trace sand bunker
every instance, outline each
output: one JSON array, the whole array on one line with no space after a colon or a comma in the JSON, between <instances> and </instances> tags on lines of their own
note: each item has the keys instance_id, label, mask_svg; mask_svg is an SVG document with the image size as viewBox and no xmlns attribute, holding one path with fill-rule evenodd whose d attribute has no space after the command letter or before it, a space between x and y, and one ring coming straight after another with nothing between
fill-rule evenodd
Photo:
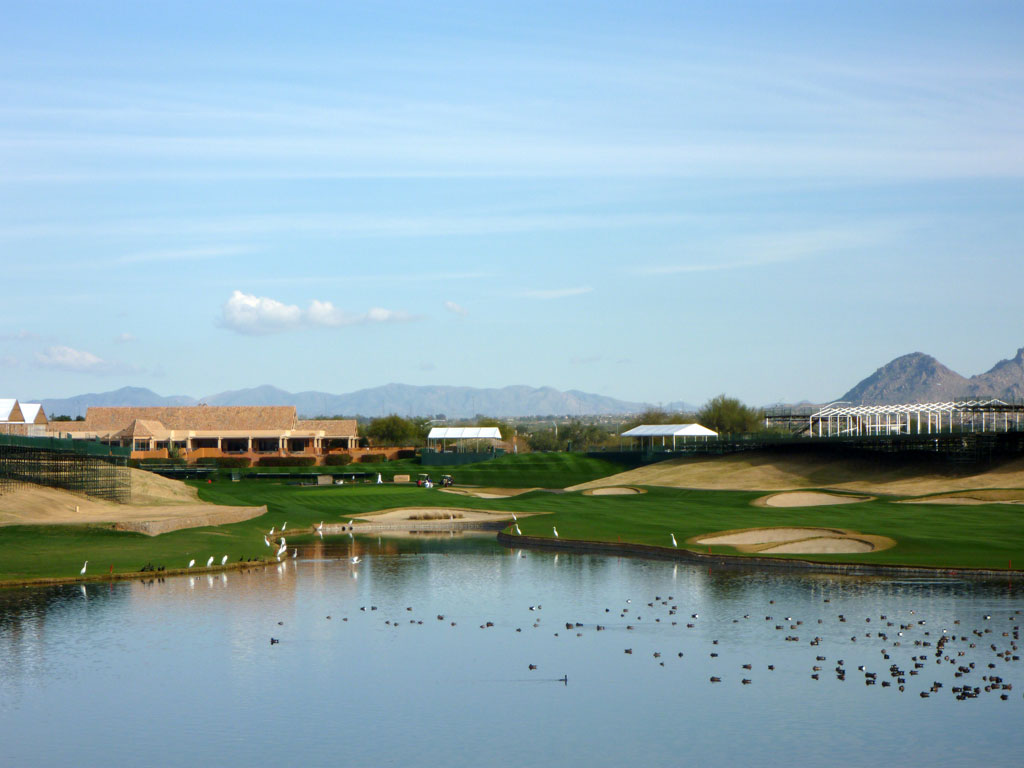
<instances>
[{"instance_id":1,"label":"sand bunker","mask_svg":"<svg viewBox=\"0 0 1024 768\"><path fill-rule=\"evenodd\" d=\"M783 491L790 490L831 488L863 493L914 496L977 489L1024 489L1024 459L1017 459L980 472L964 475L941 474L927 464L906 466L902 464L882 465L872 459L839 458L828 455L780 455L767 452L756 452L717 457L698 457L668 460L570 487L571 491L611 486L634 485L721 490Z\"/></svg>"},{"instance_id":2,"label":"sand bunker","mask_svg":"<svg viewBox=\"0 0 1024 768\"><path fill-rule=\"evenodd\" d=\"M20 485L0 496L0 525L51 525L113 523L116 528L153 535L185 528L227 524L254 518L267 512L265 507L239 507L215 505L197 500L195 489L179 482L141 472L143 484L141 493L136 493L136 469L133 473L132 504L120 504L56 489L28 484Z\"/></svg>"},{"instance_id":3,"label":"sand bunker","mask_svg":"<svg viewBox=\"0 0 1024 768\"><path fill-rule=\"evenodd\" d=\"M726 531L694 538L689 543L705 546L729 546L746 553L771 554L803 554L862 553L878 551L895 545L895 541L887 537L859 533L855 531L839 529L783 527L779 528L762 528L734 531Z\"/></svg>"},{"instance_id":4,"label":"sand bunker","mask_svg":"<svg viewBox=\"0 0 1024 768\"><path fill-rule=\"evenodd\" d=\"M534 488L517 489L519 488L445 488L440 490L445 493L467 496L484 499L491 499L508 498L520 495L538 489Z\"/></svg>"},{"instance_id":5,"label":"sand bunker","mask_svg":"<svg viewBox=\"0 0 1024 768\"><path fill-rule=\"evenodd\" d=\"M442 521L454 518L458 522L492 521L499 520L511 520L513 513L506 511L495 511L460 508L418 507L406 507L382 510L359 516L370 523L397 522L408 522L413 523L427 520ZM517 517L527 517L529 513L517 513Z\"/></svg>"},{"instance_id":6,"label":"sand bunker","mask_svg":"<svg viewBox=\"0 0 1024 768\"><path fill-rule=\"evenodd\" d=\"M625 486L613 486L600 488L584 491L584 495L601 496L637 495L645 492L643 489Z\"/></svg>"},{"instance_id":7,"label":"sand bunker","mask_svg":"<svg viewBox=\"0 0 1024 768\"><path fill-rule=\"evenodd\" d=\"M976 505L985 504L1019 504L1024 503L1024 490L1016 489L980 489L976 490L936 495L913 499L904 500L897 503L918 504Z\"/></svg>"},{"instance_id":8,"label":"sand bunker","mask_svg":"<svg viewBox=\"0 0 1024 768\"><path fill-rule=\"evenodd\" d=\"M757 499L754 504L770 507L806 507L858 503L870 500L874 497L833 494L821 492L798 491L775 494Z\"/></svg>"}]
</instances>

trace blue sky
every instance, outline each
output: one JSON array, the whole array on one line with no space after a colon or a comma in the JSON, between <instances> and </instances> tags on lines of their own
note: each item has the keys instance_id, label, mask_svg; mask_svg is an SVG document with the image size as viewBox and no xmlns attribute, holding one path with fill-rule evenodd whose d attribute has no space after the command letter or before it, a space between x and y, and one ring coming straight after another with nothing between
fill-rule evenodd
<instances>
[{"instance_id":1,"label":"blue sky","mask_svg":"<svg viewBox=\"0 0 1024 768\"><path fill-rule=\"evenodd\" d=\"M1014 3L192 3L5 2L0 30L0 368L3 393L27 400L138 385L166 394L202 394L268 383L287 389L344 392L390 382L492 386L520 383L587 390L635 400L701 402L723 391L753 403L834 398L896 355L923 350L969 376L1024 347L1021 289L1024 279L1024 6Z\"/></svg>"}]
</instances>

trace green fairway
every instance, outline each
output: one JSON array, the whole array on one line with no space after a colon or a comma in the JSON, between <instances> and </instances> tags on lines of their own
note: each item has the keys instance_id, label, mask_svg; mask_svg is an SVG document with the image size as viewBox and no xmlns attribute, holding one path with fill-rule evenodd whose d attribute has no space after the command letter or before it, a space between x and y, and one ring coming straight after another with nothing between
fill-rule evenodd
<instances>
[{"instance_id":1,"label":"green fairway","mask_svg":"<svg viewBox=\"0 0 1024 768\"><path fill-rule=\"evenodd\" d=\"M374 478L379 472L387 483L396 475L407 474L414 481L419 473L427 473L437 482L443 474L452 474L458 485L470 485L511 488L541 487L546 488L561 488L594 480L624 471L630 467L580 454L566 453L530 453L504 456L473 464L457 466L424 466L414 459L406 459L387 462L350 464L344 467L295 467L253 468L241 470L243 478L260 473L283 473L308 476L320 472L331 474L365 473ZM219 479L230 479L231 470L221 470L218 474Z\"/></svg>"},{"instance_id":2,"label":"green fairway","mask_svg":"<svg viewBox=\"0 0 1024 768\"><path fill-rule=\"evenodd\" d=\"M581 492L557 493L539 490L508 498L480 499L407 485L350 483L343 486L298 486L282 481L246 479L239 481L195 482L202 500L220 504L268 506L268 513L260 518L230 525L182 530L153 537L115 531L108 525L0 527L0 580L76 577L84 560L89 559L89 575L138 571L145 564L183 569L193 557L202 566L212 554L218 563L225 553L231 559L271 556L262 534L287 522L290 543L302 542L300 532L323 520L337 523L393 507L455 507L543 514L519 519L523 535L553 537L552 527L557 525L561 540L624 542L671 548L669 533L682 545L691 537L723 530L781 526L825 526L890 537L898 543L891 549L865 554L775 555L826 562L891 564L956 568L1006 569L1011 559L1019 569L1024 563L1024 509L1014 504L951 505L895 503L896 498L842 505L800 508L754 507L751 502L763 494L755 492L683 490L648 486L644 494L628 496L585 496ZM537 454L507 457L454 470L457 482L496 487L560 487L619 469L617 465L573 455ZM715 554L741 554L730 547L716 546Z\"/></svg>"}]
</instances>

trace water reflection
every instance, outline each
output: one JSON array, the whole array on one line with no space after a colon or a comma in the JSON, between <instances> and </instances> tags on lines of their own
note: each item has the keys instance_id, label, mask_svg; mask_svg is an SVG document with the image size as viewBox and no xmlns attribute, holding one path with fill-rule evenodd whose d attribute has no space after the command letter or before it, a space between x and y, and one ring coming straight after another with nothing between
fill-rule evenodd
<instances>
[{"instance_id":1,"label":"water reflection","mask_svg":"<svg viewBox=\"0 0 1024 768\"><path fill-rule=\"evenodd\" d=\"M859 579L829 575L710 570L661 561L504 549L489 535L324 537L272 567L174 578L0 592L0 731L9 765L137 764L158 753L167 764L181 764L201 753L261 764L280 749L279 734L286 733L293 762L375 764L519 765L533 763L678 765L680 761L772 763L797 759L820 764L879 762L1008 765L1024 745L1017 723L1024 705L1018 646L1022 598L1007 585L924 579ZM964 702L951 691L968 685L988 690ZM84 701L88 712L117 711L117 718L82 717ZM49 736L53 722L63 722L61 740ZM529 733L529 739L497 738L496 733ZM183 714L173 718L154 715L154 708ZM969 750L955 733L972 732Z\"/></svg>"}]
</instances>

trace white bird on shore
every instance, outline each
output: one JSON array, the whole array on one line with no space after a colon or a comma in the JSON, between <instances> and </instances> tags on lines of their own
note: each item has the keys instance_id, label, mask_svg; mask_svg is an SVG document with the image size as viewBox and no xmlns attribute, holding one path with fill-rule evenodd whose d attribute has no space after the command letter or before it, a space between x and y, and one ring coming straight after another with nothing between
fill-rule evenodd
<instances>
[{"instance_id":1,"label":"white bird on shore","mask_svg":"<svg viewBox=\"0 0 1024 768\"><path fill-rule=\"evenodd\" d=\"M286 540L283 536L280 540L280 546L284 547L285 545L286 547Z\"/></svg>"},{"instance_id":2,"label":"white bird on shore","mask_svg":"<svg viewBox=\"0 0 1024 768\"><path fill-rule=\"evenodd\" d=\"M673 547L677 547L677 542L674 533L670 533L670 535Z\"/></svg>"},{"instance_id":3,"label":"white bird on shore","mask_svg":"<svg viewBox=\"0 0 1024 768\"><path fill-rule=\"evenodd\" d=\"M264 535L265 546L269 547L271 546L270 542L266 535Z\"/></svg>"},{"instance_id":4,"label":"white bird on shore","mask_svg":"<svg viewBox=\"0 0 1024 768\"><path fill-rule=\"evenodd\" d=\"M206 567L211 567L214 561L214 556L210 556L207 562Z\"/></svg>"},{"instance_id":5,"label":"white bird on shore","mask_svg":"<svg viewBox=\"0 0 1024 768\"><path fill-rule=\"evenodd\" d=\"M514 522L517 521L517 517L513 512L512 514L512 518Z\"/></svg>"},{"instance_id":6,"label":"white bird on shore","mask_svg":"<svg viewBox=\"0 0 1024 768\"><path fill-rule=\"evenodd\" d=\"M293 548L292 557L293 559L297 558L297 548Z\"/></svg>"},{"instance_id":7,"label":"white bird on shore","mask_svg":"<svg viewBox=\"0 0 1024 768\"><path fill-rule=\"evenodd\" d=\"M273 536L275 532L275 526L274 528L273 526L269 532L269 536Z\"/></svg>"},{"instance_id":8,"label":"white bird on shore","mask_svg":"<svg viewBox=\"0 0 1024 768\"><path fill-rule=\"evenodd\" d=\"M317 531L322 531L323 525L324 525L324 521L322 520L319 524L314 526Z\"/></svg>"},{"instance_id":9,"label":"white bird on shore","mask_svg":"<svg viewBox=\"0 0 1024 768\"><path fill-rule=\"evenodd\" d=\"M557 531L557 528L553 526L553 529L554 537L558 539L559 535Z\"/></svg>"},{"instance_id":10,"label":"white bird on shore","mask_svg":"<svg viewBox=\"0 0 1024 768\"><path fill-rule=\"evenodd\" d=\"M351 563L354 565L359 563L360 561L361 563L361 558L358 556L353 556L351 559Z\"/></svg>"},{"instance_id":11,"label":"white bird on shore","mask_svg":"<svg viewBox=\"0 0 1024 768\"><path fill-rule=\"evenodd\" d=\"M287 522L286 520L285 522L282 526L281 531L282 533L286 530Z\"/></svg>"},{"instance_id":12,"label":"white bird on shore","mask_svg":"<svg viewBox=\"0 0 1024 768\"><path fill-rule=\"evenodd\" d=\"M519 526L517 525L519 524L515 524L515 530L517 534L521 536L522 534Z\"/></svg>"},{"instance_id":13,"label":"white bird on shore","mask_svg":"<svg viewBox=\"0 0 1024 768\"><path fill-rule=\"evenodd\" d=\"M189 569L195 565L195 559L191 559L188 565L188 567Z\"/></svg>"},{"instance_id":14,"label":"white bird on shore","mask_svg":"<svg viewBox=\"0 0 1024 768\"><path fill-rule=\"evenodd\" d=\"M282 546L277 550L276 554L279 560L282 554L286 552L287 548L286 546Z\"/></svg>"},{"instance_id":15,"label":"white bird on shore","mask_svg":"<svg viewBox=\"0 0 1024 768\"><path fill-rule=\"evenodd\" d=\"M80 571L80 575L85 575L87 567L88 561L85 561Z\"/></svg>"},{"instance_id":16,"label":"white bird on shore","mask_svg":"<svg viewBox=\"0 0 1024 768\"><path fill-rule=\"evenodd\" d=\"M221 563L221 564L223 567L226 563L228 559L228 555L225 554L222 558Z\"/></svg>"}]
</instances>

